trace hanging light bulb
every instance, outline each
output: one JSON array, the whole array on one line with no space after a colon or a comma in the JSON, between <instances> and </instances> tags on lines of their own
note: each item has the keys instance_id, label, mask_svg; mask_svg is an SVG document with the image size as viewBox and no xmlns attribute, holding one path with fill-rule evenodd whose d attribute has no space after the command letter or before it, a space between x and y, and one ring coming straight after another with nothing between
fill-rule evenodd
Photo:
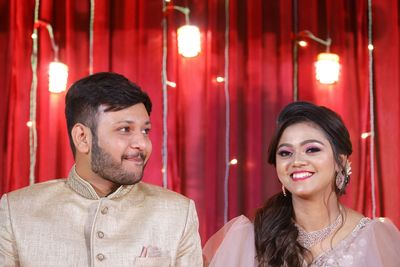
<instances>
[{"instance_id":1,"label":"hanging light bulb","mask_svg":"<svg viewBox=\"0 0 400 267\"><path fill-rule=\"evenodd\" d=\"M55 41L52 25L45 21L41 20L37 20L34 25L35 29L42 27L46 29L48 33L50 38L51 44L54 54L54 61L49 64L49 92L55 93L59 93L65 91L66 89L68 74L68 66L58 61L58 56L59 48ZM37 38L37 34L35 33L30 36L34 39Z\"/></svg>"},{"instance_id":2,"label":"hanging light bulb","mask_svg":"<svg viewBox=\"0 0 400 267\"><path fill-rule=\"evenodd\" d=\"M304 30L296 34L296 40L298 45L304 47L306 43L303 39L308 38L318 43L326 46L326 53L320 53L317 58L317 62L315 62L316 74L316 78L320 83L325 84L333 84L337 82L339 78L340 67L339 60L339 56L336 54L330 53L330 48L332 41L329 37L325 40L317 37L308 30Z\"/></svg>"},{"instance_id":3,"label":"hanging light bulb","mask_svg":"<svg viewBox=\"0 0 400 267\"><path fill-rule=\"evenodd\" d=\"M333 84L338 81L339 77L340 66L339 61L339 57L337 54L329 53L320 53L317 58L317 62L315 62L316 72L316 78L320 83L325 84Z\"/></svg>"},{"instance_id":4,"label":"hanging light bulb","mask_svg":"<svg viewBox=\"0 0 400 267\"><path fill-rule=\"evenodd\" d=\"M163 11L166 12L170 10L176 10L184 14L186 23L182 26L177 29L178 53L183 56L189 58L197 56L201 51L201 44L200 31L198 27L190 24L189 16L190 10L189 8L180 6L173 5L169 5L164 7Z\"/></svg>"},{"instance_id":5,"label":"hanging light bulb","mask_svg":"<svg viewBox=\"0 0 400 267\"><path fill-rule=\"evenodd\" d=\"M185 25L178 28L177 32L178 36L178 52L183 56L188 58L197 56L200 52L201 50L200 31L198 27L197 26L189 25Z\"/></svg>"},{"instance_id":6,"label":"hanging light bulb","mask_svg":"<svg viewBox=\"0 0 400 267\"><path fill-rule=\"evenodd\" d=\"M68 74L68 66L62 63L57 61L54 61L50 63L49 68L49 91L53 93L58 93L62 92L66 90Z\"/></svg>"}]
</instances>

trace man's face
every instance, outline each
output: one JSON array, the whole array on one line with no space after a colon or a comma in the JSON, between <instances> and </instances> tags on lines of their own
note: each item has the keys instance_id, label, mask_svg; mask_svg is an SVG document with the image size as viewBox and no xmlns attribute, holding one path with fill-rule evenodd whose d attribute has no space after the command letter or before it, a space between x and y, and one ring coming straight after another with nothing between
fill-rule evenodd
<instances>
[{"instance_id":1,"label":"man's face","mask_svg":"<svg viewBox=\"0 0 400 267\"><path fill-rule=\"evenodd\" d=\"M139 182L142 178L144 168L148 160L152 150L152 145L148 135L151 127L150 118L143 104L139 103L119 111L112 111L104 112L105 106L100 106L98 115L97 132L94 136L92 143L91 166L92 171L102 178L118 185L130 185Z\"/></svg>"}]
</instances>

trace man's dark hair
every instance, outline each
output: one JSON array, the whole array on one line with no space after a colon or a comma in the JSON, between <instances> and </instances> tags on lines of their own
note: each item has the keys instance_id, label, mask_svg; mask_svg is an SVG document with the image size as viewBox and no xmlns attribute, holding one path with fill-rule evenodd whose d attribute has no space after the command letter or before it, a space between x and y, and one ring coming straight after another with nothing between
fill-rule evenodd
<instances>
[{"instance_id":1,"label":"man's dark hair","mask_svg":"<svg viewBox=\"0 0 400 267\"><path fill-rule=\"evenodd\" d=\"M151 112L152 104L148 95L137 85L130 81L122 75L110 72L102 72L88 76L77 81L71 86L66 96L66 105L65 112L70 143L74 156L76 151L71 134L71 130L76 123L81 123L90 128L93 135L97 136L97 118L99 106L104 105L106 106L105 112L114 111L118 111L129 107L139 103L143 103L149 116Z\"/></svg>"}]
</instances>

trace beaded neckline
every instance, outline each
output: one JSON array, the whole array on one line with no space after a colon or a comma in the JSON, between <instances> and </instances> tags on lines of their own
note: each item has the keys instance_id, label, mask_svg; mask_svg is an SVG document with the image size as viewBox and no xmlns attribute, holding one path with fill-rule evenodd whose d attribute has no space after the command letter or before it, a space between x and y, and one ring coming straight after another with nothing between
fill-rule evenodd
<instances>
[{"instance_id":1,"label":"beaded neckline","mask_svg":"<svg viewBox=\"0 0 400 267\"><path fill-rule=\"evenodd\" d=\"M321 242L324 240L332 233L342 224L343 218L341 213L339 213L338 217L328 226L327 227L320 230L310 232L306 232L301 226L296 223L295 224L298 230L298 235L297 240L304 248L308 249Z\"/></svg>"}]
</instances>

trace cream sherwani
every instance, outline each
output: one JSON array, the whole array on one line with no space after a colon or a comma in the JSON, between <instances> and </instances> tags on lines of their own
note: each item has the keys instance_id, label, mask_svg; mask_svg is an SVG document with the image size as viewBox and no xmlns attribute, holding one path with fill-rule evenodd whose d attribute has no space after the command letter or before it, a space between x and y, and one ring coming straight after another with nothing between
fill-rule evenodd
<instances>
[{"instance_id":1,"label":"cream sherwani","mask_svg":"<svg viewBox=\"0 0 400 267\"><path fill-rule=\"evenodd\" d=\"M41 183L6 194L1 198L0 215L0 266L114 266L202 266L201 246L198 231L198 219L193 201L168 190L141 182L132 186L122 186L108 197L99 197L92 186L78 176L73 168L68 178ZM143 247L148 247L148 257L140 257Z\"/></svg>"}]
</instances>

